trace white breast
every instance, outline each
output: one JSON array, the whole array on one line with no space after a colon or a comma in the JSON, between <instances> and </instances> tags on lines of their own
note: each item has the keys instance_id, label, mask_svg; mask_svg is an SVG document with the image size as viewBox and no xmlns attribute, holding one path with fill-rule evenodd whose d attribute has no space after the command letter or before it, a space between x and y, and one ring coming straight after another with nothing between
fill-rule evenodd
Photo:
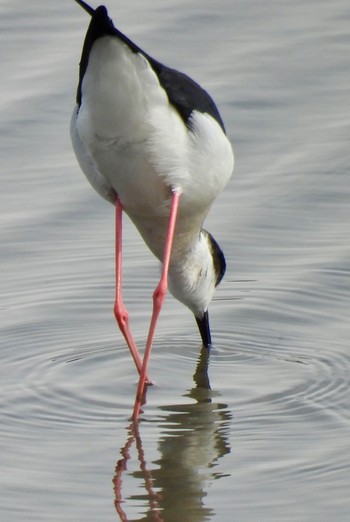
<instances>
[{"instance_id":1,"label":"white breast","mask_svg":"<svg viewBox=\"0 0 350 522\"><path fill-rule=\"evenodd\" d=\"M71 131L74 149L82 169L95 189L109 201L114 201L117 192L126 211L142 233L145 240L153 251L152 238L148 238L146 228L157 226L157 219L168 216L171 190L180 187L183 193L181 202L179 223L183 224L185 230L189 225L192 216L196 215L196 222L191 225L200 226L212 202L228 183L233 167L233 155L231 146L218 123L209 115L194 111L191 117L191 131L184 123L177 111L169 102L166 93L159 83L157 76L144 56L133 52L117 38L106 36L97 40L92 47L82 85L82 102L79 110L75 109L72 120ZM152 235L161 236L163 231L153 229ZM167 222L161 219L158 223L163 229Z\"/></svg>"}]
</instances>

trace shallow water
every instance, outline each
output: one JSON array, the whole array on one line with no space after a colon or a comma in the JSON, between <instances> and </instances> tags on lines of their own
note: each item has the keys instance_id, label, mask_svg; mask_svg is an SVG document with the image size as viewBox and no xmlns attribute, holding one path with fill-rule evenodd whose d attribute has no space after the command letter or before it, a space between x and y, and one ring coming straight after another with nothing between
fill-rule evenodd
<instances>
[{"instance_id":1,"label":"shallow water","mask_svg":"<svg viewBox=\"0 0 350 522\"><path fill-rule=\"evenodd\" d=\"M150 370L155 385L149 390L138 432L129 425L137 377L113 316L113 209L92 191L79 169L70 145L68 128L76 88L77 66L88 17L72 2L0 1L1 82L0 117L1 216L0 433L1 456L0 511L2 521L49 521L178 520L342 522L349 520L350 455L349 238L350 199L349 160L350 6L346 0L308 2L204 0L110 4L110 12L119 27L161 61L187 72L209 90L218 104L235 149L236 165L233 180L214 206L206 224L225 250L229 270L210 308L215 346L209 360L210 390L201 389L203 373L195 368L206 366L192 315L169 296L160 320ZM126 222L124 237L124 298L132 315L132 325L138 345L144 345L151 308L151 295L158 276L158 267L130 223Z\"/></svg>"}]
</instances>

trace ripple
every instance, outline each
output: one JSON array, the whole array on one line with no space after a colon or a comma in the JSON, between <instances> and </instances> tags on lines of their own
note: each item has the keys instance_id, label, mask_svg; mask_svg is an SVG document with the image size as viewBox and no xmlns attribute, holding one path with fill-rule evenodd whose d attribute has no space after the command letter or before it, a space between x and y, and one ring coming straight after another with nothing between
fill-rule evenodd
<instances>
[{"instance_id":1,"label":"ripple","mask_svg":"<svg viewBox=\"0 0 350 522\"><path fill-rule=\"evenodd\" d=\"M255 339L237 335L233 347L231 336L222 334L217 337L218 350L214 350L211 360L211 369L219 368L227 373L232 372L232 379L245 380L250 372L259 383L265 382L273 391L260 395L259 401L288 403L288 414L291 414L292 404L298 403L311 406L315 408L319 405L328 410L336 411L338 409L348 416L347 410L342 410L342 404L347 400L347 392L350 382L348 370L350 362L350 355L343 352L341 345L337 350L334 345L328 353L323 349L315 350L313 344L302 338L290 339L286 342L282 339Z\"/></svg>"},{"instance_id":2,"label":"ripple","mask_svg":"<svg viewBox=\"0 0 350 522\"><path fill-rule=\"evenodd\" d=\"M127 397L133 398L136 375L127 350L120 348L118 354L116 346L110 342L103 345L92 343L79 347L75 342L70 348L68 344L56 354L42 352L12 361L16 371L16 379L9 378L6 384L6 402L3 414L20 423L22 429L29 426L46 429L56 429L58 425L64 426L68 424L76 427L87 424L91 427L115 422L117 415L129 414L130 404Z\"/></svg>"}]
</instances>

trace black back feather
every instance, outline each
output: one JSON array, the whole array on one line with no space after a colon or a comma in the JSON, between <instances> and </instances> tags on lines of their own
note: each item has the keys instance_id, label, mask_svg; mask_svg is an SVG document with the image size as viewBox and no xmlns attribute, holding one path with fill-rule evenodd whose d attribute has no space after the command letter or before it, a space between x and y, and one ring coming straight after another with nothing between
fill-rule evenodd
<instances>
[{"instance_id":1,"label":"black back feather","mask_svg":"<svg viewBox=\"0 0 350 522\"><path fill-rule=\"evenodd\" d=\"M224 125L218 110L214 102L208 93L189 77L185 74L164 65L154 59L146 53L116 28L111 20L105 7L101 6L94 10L84 3L85 7L83 6L92 16L90 24L85 38L79 70L79 80L77 92L77 102L80 107L82 95L82 82L88 65L89 55L93 45L97 39L106 36L113 36L124 42L130 49L134 53L140 53L147 59L158 78L160 84L166 92L170 103L174 106L186 125L191 128L191 115L194 110L208 114L214 118L225 132ZM83 2L78 2L81 6Z\"/></svg>"}]
</instances>

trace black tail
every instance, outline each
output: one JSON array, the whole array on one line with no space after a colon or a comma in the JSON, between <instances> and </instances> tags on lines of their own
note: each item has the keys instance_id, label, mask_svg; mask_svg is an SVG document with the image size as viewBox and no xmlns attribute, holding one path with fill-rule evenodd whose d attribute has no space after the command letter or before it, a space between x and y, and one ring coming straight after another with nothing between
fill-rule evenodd
<instances>
[{"instance_id":1,"label":"black tail","mask_svg":"<svg viewBox=\"0 0 350 522\"><path fill-rule=\"evenodd\" d=\"M94 13L96 11L85 2L82 0L75 0L86 12L92 16Z\"/></svg>"}]
</instances>

